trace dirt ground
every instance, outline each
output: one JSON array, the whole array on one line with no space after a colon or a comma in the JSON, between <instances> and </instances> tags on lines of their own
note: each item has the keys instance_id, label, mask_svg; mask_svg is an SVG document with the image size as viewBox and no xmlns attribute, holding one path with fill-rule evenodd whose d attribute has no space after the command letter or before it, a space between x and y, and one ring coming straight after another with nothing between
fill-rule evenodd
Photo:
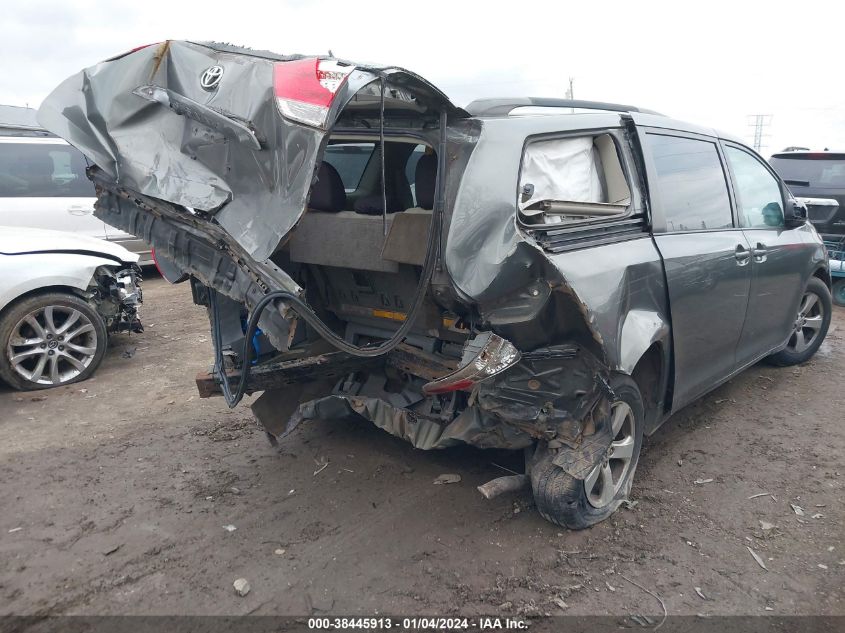
<instances>
[{"instance_id":1,"label":"dirt ground","mask_svg":"<svg viewBox=\"0 0 845 633\"><path fill-rule=\"evenodd\" d=\"M322 422L303 426L275 450L256 427L246 403L231 412L220 398L198 399L193 376L210 364L211 348L205 311L191 303L189 285L170 286L156 277L145 282L144 334L115 337L105 362L91 381L53 390L22 394L0 387L0 614L523 614L662 614L660 602L633 582L661 597L669 614L845 614L845 422L843 390L845 311L838 307L827 343L812 362L797 368L754 367L671 419L645 444L632 494L633 506L588 531L568 532L543 521L534 511L528 494L485 501L474 487L520 464L519 456L468 449L423 453L366 423ZM253 589L243 598L233 592L233 580L246 577ZM432 485L443 472L461 474L460 484ZM804 508L799 517L789 504Z\"/></svg>"}]
</instances>

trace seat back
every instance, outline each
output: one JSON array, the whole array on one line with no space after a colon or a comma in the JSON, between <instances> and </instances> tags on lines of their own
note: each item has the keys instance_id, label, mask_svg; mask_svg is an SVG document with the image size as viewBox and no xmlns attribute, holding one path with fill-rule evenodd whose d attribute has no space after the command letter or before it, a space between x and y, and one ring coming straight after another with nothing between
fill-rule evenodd
<instances>
[{"instance_id":1,"label":"seat back","mask_svg":"<svg viewBox=\"0 0 845 633\"><path fill-rule=\"evenodd\" d=\"M336 169L326 161L322 161L317 176L317 180L312 186L308 205L310 209L329 212L338 212L344 209L346 205L346 195L342 180Z\"/></svg>"},{"instance_id":2,"label":"seat back","mask_svg":"<svg viewBox=\"0 0 845 633\"><path fill-rule=\"evenodd\" d=\"M424 154L417 162L415 174L415 189L417 206L423 209L429 210L433 209L435 196L437 165L437 158L435 154Z\"/></svg>"}]
</instances>

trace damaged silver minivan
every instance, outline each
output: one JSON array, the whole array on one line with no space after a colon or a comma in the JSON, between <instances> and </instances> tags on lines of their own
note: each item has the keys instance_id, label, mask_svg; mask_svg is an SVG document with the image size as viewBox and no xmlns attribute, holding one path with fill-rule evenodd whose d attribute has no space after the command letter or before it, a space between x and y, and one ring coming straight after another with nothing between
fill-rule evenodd
<instances>
[{"instance_id":1,"label":"damaged silver minivan","mask_svg":"<svg viewBox=\"0 0 845 633\"><path fill-rule=\"evenodd\" d=\"M466 444L523 450L538 509L550 522L584 529L610 515L629 494L644 434L652 433L674 412L764 357L782 365L804 362L819 348L832 317L826 251L802 208L764 160L736 139L629 106L528 98L477 101L461 110L429 82L401 68L360 65L328 57L284 56L218 44L171 41L138 49L89 68L65 81L43 102L40 124L77 146L93 163L88 174L98 187L97 217L152 244L156 254L190 277L196 303L208 306L216 355L214 373L197 377L201 395L223 392L232 407L244 393L262 392L252 409L274 442L306 420L359 416L425 450Z\"/></svg>"}]
</instances>

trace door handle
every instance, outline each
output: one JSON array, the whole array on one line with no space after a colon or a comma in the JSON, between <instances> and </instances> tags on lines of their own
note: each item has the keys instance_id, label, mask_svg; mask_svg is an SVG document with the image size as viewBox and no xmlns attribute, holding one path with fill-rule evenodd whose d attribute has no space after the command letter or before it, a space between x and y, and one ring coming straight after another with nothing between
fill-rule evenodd
<instances>
[{"instance_id":1,"label":"door handle","mask_svg":"<svg viewBox=\"0 0 845 633\"><path fill-rule=\"evenodd\" d=\"M752 254L755 262L761 263L767 261L767 249L765 245L759 242L756 245L756 247L751 249Z\"/></svg>"},{"instance_id":2,"label":"door handle","mask_svg":"<svg viewBox=\"0 0 845 633\"><path fill-rule=\"evenodd\" d=\"M751 252L739 243L735 249L735 258L737 261L737 265L744 266L748 264L750 260L751 256Z\"/></svg>"},{"instance_id":3,"label":"door handle","mask_svg":"<svg viewBox=\"0 0 845 633\"><path fill-rule=\"evenodd\" d=\"M68 207L67 212L72 215L80 216L89 214L93 212L93 208L87 208L82 205L72 205Z\"/></svg>"}]
</instances>

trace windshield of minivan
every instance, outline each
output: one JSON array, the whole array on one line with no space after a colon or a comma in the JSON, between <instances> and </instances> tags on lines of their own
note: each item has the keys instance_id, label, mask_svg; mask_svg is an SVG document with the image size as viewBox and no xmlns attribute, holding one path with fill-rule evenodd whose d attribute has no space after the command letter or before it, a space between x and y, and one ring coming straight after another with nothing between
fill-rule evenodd
<instances>
[{"instance_id":1,"label":"windshield of minivan","mask_svg":"<svg viewBox=\"0 0 845 633\"><path fill-rule=\"evenodd\" d=\"M786 184L795 185L830 187L840 187L845 188L845 155L839 158L822 159L810 158L800 155L793 156L774 156L769 160L772 166L785 181L797 181Z\"/></svg>"}]
</instances>

